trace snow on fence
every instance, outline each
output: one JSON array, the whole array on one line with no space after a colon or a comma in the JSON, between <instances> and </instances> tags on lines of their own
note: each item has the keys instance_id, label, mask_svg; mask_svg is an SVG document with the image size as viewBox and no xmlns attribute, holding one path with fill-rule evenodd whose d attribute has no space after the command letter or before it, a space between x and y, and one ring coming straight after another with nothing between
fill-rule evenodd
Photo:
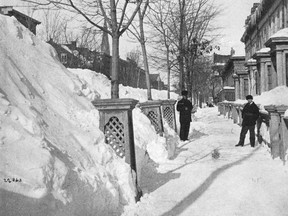
<instances>
[{"instance_id":1,"label":"snow on fence","mask_svg":"<svg viewBox=\"0 0 288 216\"><path fill-rule=\"evenodd\" d=\"M163 118L167 121L169 126L177 132L176 122L175 107L176 100L165 100L149 101L141 103L137 100L127 98L125 99L95 99L92 103L97 110L98 108L100 117L99 120L99 126L100 130L104 133L105 138L105 142L113 148L115 152L119 157L124 158L126 163L130 164L131 169L135 171L136 176L135 180L138 193L135 198L138 202L142 193L140 188L138 187L137 182L136 157L135 150L133 128L133 124L132 111L136 105L137 102L142 111L149 119L151 123L154 127L157 133L163 136L164 131L163 122ZM161 113L162 110L163 116Z\"/></svg>"},{"instance_id":2,"label":"snow on fence","mask_svg":"<svg viewBox=\"0 0 288 216\"><path fill-rule=\"evenodd\" d=\"M154 127L157 133L161 136L163 136L164 130L162 117L161 110L162 101L160 100L156 100L154 101L148 101L140 103L139 104L140 108L144 114L148 117L151 123Z\"/></svg>"},{"instance_id":3,"label":"snow on fence","mask_svg":"<svg viewBox=\"0 0 288 216\"><path fill-rule=\"evenodd\" d=\"M273 159L279 157L284 163L287 159L286 153L288 148L288 117L284 115L286 110L288 110L288 106L277 106L272 105L268 106L264 106L265 110L260 110L260 115L257 121L257 138L259 143L265 143L269 148ZM218 102L218 110L220 114L227 118L233 119L233 123L241 125L242 123L242 116L243 104L238 104L234 102L230 102Z\"/></svg>"},{"instance_id":4,"label":"snow on fence","mask_svg":"<svg viewBox=\"0 0 288 216\"><path fill-rule=\"evenodd\" d=\"M161 104L162 112L162 118L166 120L169 126L177 132L176 120L175 109L175 105L177 101L172 99L168 100L163 100Z\"/></svg>"},{"instance_id":5,"label":"snow on fence","mask_svg":"<svg viewBox=\"0 0 288 216\"><path fill-rule=\"evenodd\" d=\"M99 128L104 134L105 138L105 142L112 147L115 152L119 157L124 158L126 163L130 164L131 169L135 171L136 176L135 181L136 186L138 190L138 193L135 198L137 202L140 199L141 193L137 184L137 180L136 159L134 139L133 128L133 124L132 111L139 100L129 99L97 99L91 102L99 112L100 117L99 121Z\"/></svg>"}]
</instances>

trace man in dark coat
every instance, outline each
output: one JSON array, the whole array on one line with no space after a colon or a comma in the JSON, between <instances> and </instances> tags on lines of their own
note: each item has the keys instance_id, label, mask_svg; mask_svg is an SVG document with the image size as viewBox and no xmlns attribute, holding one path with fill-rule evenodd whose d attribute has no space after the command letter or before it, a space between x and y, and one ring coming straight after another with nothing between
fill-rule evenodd
<instances>
[{"instance_id":1,"label":"man in dark coat","mask_svg":"<svg viewBox=\"0 0 288 216\"><path fill-rule=\"evenodd\" d=\"M181 112L180 113L180 140L184 141L188 140L188 136L190 127L191 118L191 114L193 107L192 103L187 99L188 91L182 91L182 98L177 104L177 111Z\"/></svg>"},{"instance_id":2,"label":"man in dark coat","mask_svg":"<svg viewBox=\"0 0 288 216\"><path fill-rule=\"evenodd\" d=\"M240 135L240 139L238 144L235 146L243 146L244 144L246 134L248 131L249 129L250 139L250 143L251 147L254 147L255 145L255 125L257 120L259 116L259 109L257 105L253 102L253 97L252 95L248 95L247 94L246 99L248 102L244 107L242 112L242 116L243 120L242 123L242 127Z\"/></svg>"}]
</instances>

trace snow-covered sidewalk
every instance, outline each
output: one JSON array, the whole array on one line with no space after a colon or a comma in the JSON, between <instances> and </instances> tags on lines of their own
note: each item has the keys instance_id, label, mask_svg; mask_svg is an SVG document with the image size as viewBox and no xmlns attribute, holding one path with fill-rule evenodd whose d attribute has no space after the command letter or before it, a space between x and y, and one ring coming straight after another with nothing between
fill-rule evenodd
<instances>
[{"instance_id":1,"label":"snow-covered sidewalk","mask_svg":"<svg viewBox=\"0 0 288 216\"><path fill-rule=\"evenodd\" d=\"M129 206L123 215L156 216L174 216L179 215L192 216L221 216L241 215L266 216L273 216L288 215L287 211L288 193L288 168L279 159L273 160L265 146L259 144L254 148L251 149L247 133L245 147L235 147L238 141L241 128L237 125L232 123L232 119L227 119L219 115L216 107L214 108L205 108L197 111L196 117L196 121L191 123L190 138L190 142L181 142L177 149L177 153L174 159L157 167L151 161L149 169L143 171L143 176L141 184L144 194L140 201L134 206ZM221 154L218 159L211 156L215 150ZM153 166L154 172L151 171Z\"/></svg>"}]
</instances>

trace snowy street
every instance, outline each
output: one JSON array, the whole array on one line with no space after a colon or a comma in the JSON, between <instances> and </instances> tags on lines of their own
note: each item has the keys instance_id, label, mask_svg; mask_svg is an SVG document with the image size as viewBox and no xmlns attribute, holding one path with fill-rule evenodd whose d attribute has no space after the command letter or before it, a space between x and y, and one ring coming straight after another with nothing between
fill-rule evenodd
<instances>
[{"instance_id":1,"label":"snowy street","mask_svg":"<svg viewBox=\"0 0 288 216\"><path fill-rule=\"evenodd\" d=\"M147 215L168 216L183 215L204 216L213 215L242 216L246 215L261 216L273 216L288 215L286 207L288 198L288 168L278 159L272 159L266 146L257 144L255 148L250 147L249 140L249 133L247 134L244 147L235 147L238 141L241 127L233 123L232 120L219 115L216 107L212 108L206 108L198 110L192 123L190 129L190 140L187 142L180 142L175 158L155 168L155 172L151 173L143 172L141 185L144 195L141 200L136 206L129 206L123 215L136 215L143 216ZM221 154L217 159L217 152L213 158L215 148ZM149 165L153 166L152 161Z\"/></svg>"}]
</instances>

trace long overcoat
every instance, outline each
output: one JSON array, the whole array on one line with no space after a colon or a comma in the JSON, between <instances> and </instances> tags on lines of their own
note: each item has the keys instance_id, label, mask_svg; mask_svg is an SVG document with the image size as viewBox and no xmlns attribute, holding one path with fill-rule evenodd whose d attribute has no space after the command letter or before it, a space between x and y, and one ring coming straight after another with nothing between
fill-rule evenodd
<instances>
[{"instance_id":1,"label":"long overcoat","mask_svg":"<svg viewBox=\"0 0 288 216\"><path fill-rule=\"evenodd\" d=\"M245 105L242 112L242 116L243 120L242 122L242 126L251 126L255 125L257 120L259 116L259 109L257 105L253 102L245 104Z\"/></svg>"},{"instance_id":2,"label":"long overcoat","mask_svg":"<svg viewBox=\"0 0 288 216\"><path fill-rule=\"evenodd\" d=\"M177 107L176 106L177 110L178 111L180 112L180 123L186 123L191 122L191 112L193 108L193 107L192 103L187 99L183 98L179 101L178 100Z\"/></svg>"}]
</instances>

